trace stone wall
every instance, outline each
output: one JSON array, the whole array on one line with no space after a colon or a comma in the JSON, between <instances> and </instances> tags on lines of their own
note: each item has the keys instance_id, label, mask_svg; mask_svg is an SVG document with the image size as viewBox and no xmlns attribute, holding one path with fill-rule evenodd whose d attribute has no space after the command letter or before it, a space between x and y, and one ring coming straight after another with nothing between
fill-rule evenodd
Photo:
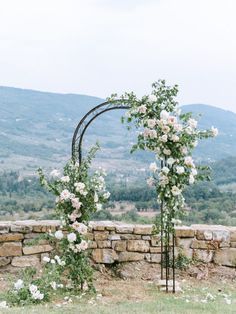
<instances>
[{"instance_id":1,"label":"stone wall","mask_svg":"<svg viewBox=\"0 0 236 314\"><path fill-rule=\"evenodd\" d=\"M111 264L115 262L127 262L144 260L150 263L160 263L161 259L160 250L160 237L157 235L152 235L152 225L142 225L128 224L117 222L103 221L105 222L91 222L90 225L88 236L92 259L96 263ZM53 247L45 240L36 240L41 235L49 231L53 232L59 228L59 221L18 221L16 222L0 222L0 271L11 270L17 269L21 267L32 266L39 267L43 257L53 251ZM236 227L215 226L205 225L193 225L189 227L184 226L176 228L176 253L181 252L190 258L194 258L205 263L212 263L232 267L236 267Z\"/></svg>"}]
</instances>

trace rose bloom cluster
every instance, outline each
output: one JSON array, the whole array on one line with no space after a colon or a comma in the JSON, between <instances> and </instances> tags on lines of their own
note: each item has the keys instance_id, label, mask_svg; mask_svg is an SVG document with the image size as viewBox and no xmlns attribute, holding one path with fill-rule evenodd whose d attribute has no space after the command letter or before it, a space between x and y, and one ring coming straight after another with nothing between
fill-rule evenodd
<instances>
[{"instance_id":1,"label":"rose bloom cluster","mask_svg":"<svg viewBox=\"0 0 236 314\"><path fill-rule=\"evenodd\" d=\"M209 130L198 130L198 121L192 117L191 113L185 113L181 114L181 110L174 99L178 91L177 86L171 87L166 86L164 80L153 84L153 90L152 94L148 96L144 96L140 99L133 93L127 93L119 98L131 107L126 115L126 121L129 123L133 122L138 129L140 129L136 146L134 145L133 150L140 149L153 152L156 156L157 161L150 164L150 169L152 173L151 177L147 179L147 184L151 186L155 186L158 194L158 202L163 203L166 214L171 213L169 217L165 217L170 223L172 219L178 218L178 212L182 211L184 204L183 191L186 186L194 183L200 177L198 173L198 167L196 166L192 157L192 151L197 146L200 139L218 136L218 131L214 126ZM110 101L114 101L117 95L113 95Z\"/></svg>"},{"instance_id":2,"label":"rose bloom cluster","mask_svg":"<svg viewBox=\"0 0 236 314\"><path fill-rule=\"evenodd\" d=\"M40 292L40 291L36 285L32 284L31 283L28 287L28 291L29 291L33 300L40 300L40 301L44 299L44 294ZM14 288L17 294L20 290L24 288L24 284L23 280L19 279L14 283Z\"/></svg>"}]
</instances>

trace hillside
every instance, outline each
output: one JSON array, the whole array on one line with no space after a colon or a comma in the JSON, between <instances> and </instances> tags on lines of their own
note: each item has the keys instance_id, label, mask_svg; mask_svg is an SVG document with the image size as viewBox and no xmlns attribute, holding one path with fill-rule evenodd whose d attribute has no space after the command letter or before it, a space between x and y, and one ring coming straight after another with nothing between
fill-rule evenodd
<instances>
[{"instance_id":1,"label":"hillside","mask_svg":"<svg viewBox=\"0 0 236 314\"><path fill-rule=\"evenodd\" d=\"M102 101L100 98L82 95L49 93L8 87L0 87L0 143L1 147L0 158L2 169L19 169L25 172L34 172L38 166L53 167L60 165L70 157L71 140L75 127L84 114L91 108ZM85 138L85 146L89 146L99 140L103 149L97 159L101 165L111 169L119 168L124 170L129 169L132 159L134 170L145 167L143 162L151 158L141 152L130 156L129 151L132 143L135 139L134 132L129 133L120 122L120 116L125 113L121 110L106 113L99 117L90 127ZM202 128L214 126L218 127L220 131L219 137L201 144L196 152L196 157L203 159L207 157L213 160L236 155L236 114L211 106L197 104L184 106L184 110L202 113L199 124Z\"/></svg>"}]
</instances>

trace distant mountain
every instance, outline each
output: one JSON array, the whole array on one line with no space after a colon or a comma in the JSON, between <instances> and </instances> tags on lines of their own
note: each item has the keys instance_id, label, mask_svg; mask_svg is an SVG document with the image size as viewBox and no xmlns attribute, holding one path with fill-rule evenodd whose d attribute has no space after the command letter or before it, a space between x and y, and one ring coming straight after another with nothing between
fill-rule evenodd
<instances>
[{"instance_id":1,"label":"distant mountain","mask_svg":"<svg viewBox=\"0 0 236 314\"><path fill-rule=\"evenodd\" d=\"M194 116L199 120L199 124L200 128L205 129L209 128L212 126L217 127L219 131L217 138L211 139L206 140L201 142L196 151L196 155L202 159L208 158L214 160L218 160L227 157L232 156L236 156L236 114L230 111L225 110L215 107L207 105L201 104L195 104L193 105L187 105L182 107L184 111L189 112L187 111L193 112Z\"/></svg>"},{"instance_id":2,"label":"distant mountain","mask_svg":"<svg viewBox=\"0 0 236 314\"><path fill-rule=\"evenodd\" d=\"M18 169L24 172L34 172L38 166L51 167L62 165L64 161L70 158L71 139L76 125L87 111L104 100L99 98L84 95L51 93L7 87L0 87L0 169ZM99 140L103 149L98 157L99 163L112 169L119 168L123 170L130 169L131 161L134 166L134 171L142 167L149 157L142 152L130 156L129 151L135 139L135 130L131 133L126 130L125 126L120 123L120 118L124 113L123 109L106 113L97 118L89 128L84 143L86 147ZM236 155L236 114L211 106L197 104L184 106L183 111L192 111L195 115L202 112L202 116L199 121L199 126L203 128L215 126L221 131L218 137L200 144L196 152L196 157L200 159L209 158L213 160Z\"/></svg>"}]
</instances>

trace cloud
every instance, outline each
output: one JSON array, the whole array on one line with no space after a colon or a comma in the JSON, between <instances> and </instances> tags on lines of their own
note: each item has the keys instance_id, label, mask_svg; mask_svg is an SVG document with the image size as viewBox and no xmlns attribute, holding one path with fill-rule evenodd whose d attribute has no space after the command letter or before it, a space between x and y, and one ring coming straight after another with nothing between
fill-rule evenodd
<instances>
[{"instance_id":1,"label":"cloud","mask_svg":"<svg viewBox=\"0 0 236 314\"><path fill-rule=\"evenodd\" d=\"M51 91L89 94L105 97L114 91L121 92L134 89L138 94L148 93L151 82L160 78L166 78L169 83L178 83L181 89L179 100L182 104L193 103L205 103L219 106L236 111L234 85L236 74L236 42L235 38L236 22L234 15L236 4L235 0L200 0L196 1L180 0L162 0L158 1L138 0L121 1L95 0L82 1L78 0L9 0L0 2L0 47L1 51L0 68L0 84Z\"/></svg>"}]
</instances>

